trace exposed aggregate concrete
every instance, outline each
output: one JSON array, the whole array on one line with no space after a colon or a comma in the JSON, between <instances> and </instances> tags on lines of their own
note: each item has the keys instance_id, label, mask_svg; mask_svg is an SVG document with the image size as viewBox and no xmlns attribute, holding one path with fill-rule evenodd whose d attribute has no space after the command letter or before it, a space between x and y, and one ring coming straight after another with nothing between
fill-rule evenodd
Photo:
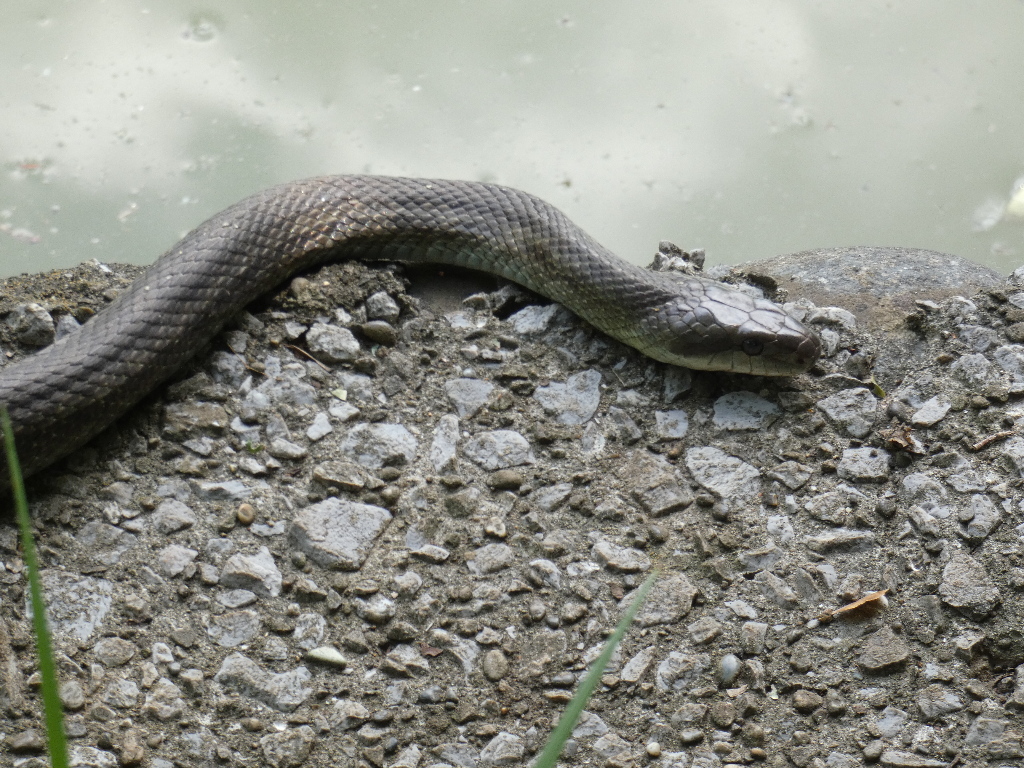
<instances>
[{"instance_id":1,"label":"exposed aggregate concrete","mask_svg":"<svg viewBox=\"0 0 1024 768\"><path fill-rule=\"evenodd\" d=\"M662 574L568 744L564 764L611 766L1012 766L1024 762L1024 551L1024 293L1019 275L976 296L919 301L897 338L862 335L852 312L797 301L794 309L821 332L829 354L812 372L787 381L693 372L657 364L597 333L556 305L540 306L513 288L472 296L456 312L437 312L407 295L399 271L345 263L296 280L243 313L189 369L85 449L29 484L43 561L71 744L81 765L466 766L524 765L535 755L634 590L653 566ZM76 269L7 280L0 287L0 348L8 364L89 319L138 273L134 268L86 264ZM0 525L0 703L9 764L44 766L37 684L22 564L12 521ZM842 607L883 589L889 593L848 611Z\"/></svg>"}]
</instances>

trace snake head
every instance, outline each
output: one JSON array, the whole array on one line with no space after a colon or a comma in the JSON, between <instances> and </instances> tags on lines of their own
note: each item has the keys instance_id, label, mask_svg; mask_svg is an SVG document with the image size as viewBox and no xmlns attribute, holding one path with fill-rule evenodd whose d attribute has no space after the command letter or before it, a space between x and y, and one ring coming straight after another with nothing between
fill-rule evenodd
<instances>
[{"instance_id":1,"label":"snake head","mask_svg":"<svg viewBox=\"0 0 1024 768\"><path fill-rule=\"evenodd\" d=\"M713 281L700 279L694 291L687 295L672 299L653 315L658 318L653 334L661 339L659 349L643 350L649 355L665 362L702 370L725 371L764 376L791 376L805 371L813 365L821 354L821 342L817 335L776 304Z\"/></svg>"}]
</instances>

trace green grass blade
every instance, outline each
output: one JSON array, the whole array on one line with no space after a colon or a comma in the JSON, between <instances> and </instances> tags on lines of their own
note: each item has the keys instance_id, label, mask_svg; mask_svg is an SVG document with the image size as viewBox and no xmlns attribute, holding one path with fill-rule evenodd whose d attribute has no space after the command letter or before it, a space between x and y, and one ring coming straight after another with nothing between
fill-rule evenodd
<instances>
[{"instance_id":1,"label":"green grass blade","mask_svg":"<svg viewBox=\"0 0 1024 768\"><path fill-rule=\"evenodd\" d=\"M0 429L2 429L17 519L20 531L23 554L27 569L39 667L42 680L41 690L44 706L44 717L52 768L68 768L67 744L54 660L36 553L24 484L15 447L13 431L8 412L5 407L0 406Z\"/></svg>"},{"instance_id":2,"label":"green grass blade","mask_svg":"<svg viewBox=\"0 0 1024 768\"><path fill-rule=\"evenodd\" d=\"M634 620L635 616L657 578L658 571L654 570L637 591L636 595L611 636L606 642L605 646L564 711L555 729L549 737L544 749L534 764L534 768L554 768L564 745L597 686L616 648L623 638Z\"/></svg>"}]
</instances>

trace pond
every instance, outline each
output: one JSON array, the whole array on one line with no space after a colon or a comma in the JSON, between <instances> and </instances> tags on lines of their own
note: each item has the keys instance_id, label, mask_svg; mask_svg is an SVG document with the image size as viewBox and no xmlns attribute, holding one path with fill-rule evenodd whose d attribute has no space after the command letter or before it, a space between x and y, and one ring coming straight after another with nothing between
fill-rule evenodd
<instances>
[{"instance_id":1,"label":"pond","mask_svg":"<svg viewBox=\"0 0 1024 768\"><path fill-rule=\"evenodd\" d=\"M660 239L707 250L709 263L732 263L828 245L905 245L955 253L1007 273L1024 260L1024 99L1020 98L1020 30L1024 28L1024 3L1007 0L986 3L790 2L586 2L448 3L225 2L220 4L110 2L42 4L10 0L0 32L2 153L0 183L0 275L51 269L90 260L149 263L208 215L274 182L328 173L372 173L488 180L525 189L557 205L604 244L635 263L648 263Z\"/></svg>"}]
</instances>

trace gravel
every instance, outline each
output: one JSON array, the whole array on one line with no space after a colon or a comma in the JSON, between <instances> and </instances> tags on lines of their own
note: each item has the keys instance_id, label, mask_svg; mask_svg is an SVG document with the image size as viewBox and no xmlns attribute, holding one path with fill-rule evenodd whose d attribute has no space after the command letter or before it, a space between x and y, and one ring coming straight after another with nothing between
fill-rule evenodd
<instances>
[{"instance_id":1,"label":"gravel","mask_svg":"<svg viewBox=\"0 0 1024 768\"><path fill-rule=\"evenodd\" d=\"M858 307L816 307L799 300L791 308L821 330L831 353L809 374L778 380L685 371L660 365L599 334L561 309L506 288L472 297L456 313L419 303L394 271L344 263L290 283L238 318L191 367L96 440L29 484L72 749L82 765L201 765L473 767L526 765L536 754L644 575L659 568L659 578L567 745L563 764L695 768L753 765L846 768L853 766L1013 766L1024 762L1024 346L1024 273L973 296L925 295L903 314L898 355ZM138 270L88 265L51 274L8 279L0 292L0 359L7 365L98 311ZM43 746L23 564L11 521L0 522L0 682L5 750L25 766L39 764Z\"/></svg>"}]
</instances>

